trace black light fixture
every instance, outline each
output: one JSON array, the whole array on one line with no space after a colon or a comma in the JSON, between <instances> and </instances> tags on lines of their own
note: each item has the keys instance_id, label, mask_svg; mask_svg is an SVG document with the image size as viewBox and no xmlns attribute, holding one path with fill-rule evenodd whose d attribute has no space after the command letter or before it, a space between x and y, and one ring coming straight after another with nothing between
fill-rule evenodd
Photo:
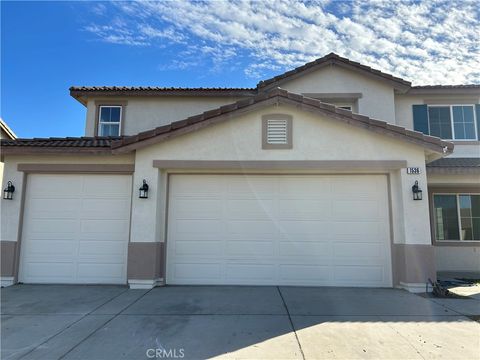
<instances>
[{"instance_id":1,"label":"black light fixture","mask_svg":"<svg viewBox=\"0 0 480 360\"><path fill-rule=\"evenodd\" d=\"M413 200L422 200L422 191L419 187L418 185L418 181L415 181L414 185L412 187L413 196Z\"/></svg>"},{"instance_id":2,"label":"black light fixture","mask_svg":"<svg viewBox=\"0 0 480 360\"><path fill-rule=\"evenodd\" d=\"M139 198L144 199L148 198L148 188L149 188L148 184L147 184L145 179L143 180L143 184L139 189Z\"/></svg>"},{"instance_id":3,"label":"black light fixture","mask_svg":"<svg viewBox=\"0 0 480 360\"><path fill-rule=\"evenodd\" d=\"M13 198L13 194L15 190L15 186L13 185L11 181L8 181L7 186L4 190L4 192L3 199L8 200L12 200Z\"/></svg>"}]
</instances>

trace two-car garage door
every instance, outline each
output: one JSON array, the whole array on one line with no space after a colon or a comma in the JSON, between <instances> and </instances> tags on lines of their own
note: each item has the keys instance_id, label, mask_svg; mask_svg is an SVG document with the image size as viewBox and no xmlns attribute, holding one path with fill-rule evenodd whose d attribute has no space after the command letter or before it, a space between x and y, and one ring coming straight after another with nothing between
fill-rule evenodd
<instances>
[{"instance_id":1,"label":"two-car garage door","mask_svg":"<svg viewBox=\"0 0 480 360\"><path fill-rule=\"evenodd\" d=\"M127 249L129 236L131 188L131 175L95 175L29 174L27 180L19 277L19 281L27 283L91 283L126 284Z\"/></svg>"},{"instance_id":2,"label":"two-car garage door","mask_svg":"<svg viewBox=\"0 0 480 360\"><path fill-rule=\"evenodd\" d=\"M380 175L330 176L308 175L299 176L287 175L170 175L167 247L167 284L260 284L283 285L366 286L392 286L391 275L387 188L386 176Z\"/></svg>"}]
</instances>

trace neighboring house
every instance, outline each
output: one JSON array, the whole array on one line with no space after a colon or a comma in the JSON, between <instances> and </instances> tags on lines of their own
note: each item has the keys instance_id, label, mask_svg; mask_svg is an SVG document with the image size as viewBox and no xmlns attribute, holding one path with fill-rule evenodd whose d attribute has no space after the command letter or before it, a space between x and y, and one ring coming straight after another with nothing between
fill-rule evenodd
<instances>
[{"instance_id":1,"label":"neighboring house","mask_svg":"<svg viewBox=\"0 0 480 360\"><path fill-rule=\"evenodd\" d=\"M0 118L0 139L16 139L17 137L16 135L10 128L3 119Z\"/></svg>"},{"instance_id":2,"label":"neighboring house","mask_svg":"<svg viewBox=\"0 0 480 360\"><path fill-rule=\"evenodd\" d=\"M12 200L2 200L2 283L114 283L146 288L164 284L225 284L402 287L412 291L423 291L428 278L435 279L437 271L480 272L480 85L412 86L410 82L332 54L247 89L127 87L71 87L70 94L87 108L85 138L22 139L1 141L6 170L3 182L12 181L17 189ZM414 200L412 188L416 182L423 193L423 200ZM144 179L148 187L147 199L139 195Z\"/></svg>"}]
</instances>

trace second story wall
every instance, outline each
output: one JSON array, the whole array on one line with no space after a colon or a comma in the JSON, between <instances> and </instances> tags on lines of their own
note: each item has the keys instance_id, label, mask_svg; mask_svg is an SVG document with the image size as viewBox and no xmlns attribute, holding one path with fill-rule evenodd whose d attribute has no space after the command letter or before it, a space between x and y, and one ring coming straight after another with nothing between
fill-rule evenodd
<instances>
[{"instance_id":1,"label":"second story wall","mask_svg":"<svg viewBox=\"0 0 480 360\"><path fill-rule=\"evenodd\" d=\"M212 97L200 96L196 97L188 96L135 97L115 97L93 98L89 99L87 105L87 115L85 132L85 136L93 136L97 135L96 131L98 118L98 106L102 106L122 104L123 108L122 125L121 123L122 135L133 135L146 130L150 130L157 127L198 114L211 109L240 100L242 98L236 97Z\"/></svg>"},{"instance_id":2,"label":"second story wall","mask_svg":"<svg viewBox=\"0 0 480 360\"><path fill-rule=\"evenodd\" d=\"M476 138L466 140L453 138L444 140L452 140L455 145L455 149L451 157L480 157L480 127L478 123L480 120L474 106L480 103L480 96L473 94L456 94L452 91L450 95L442 94L418 94L414 95L404 94L406 95L398 94L395 97L395 109L396 123L400 126L410 129L415 129L414 122L413 105L426 105L427 107L444 106L473 106L474 120L475 121L474 128L476 128Z\"/></svg>"},{"instance_id":3,"label":"second story wall","mask_svg":"<svg viewBox=\"0 0 480 360\"><path fill-rule=\"evenodd\" d=\"M291 92L319 98L326 101L341 105L349 102L353 102L353 111L376 119L395 123L395 115L394 92L393 86L387 83L338 66L334 66L325 67L291 80L285 82L279 85L281 87ZM345 94L347 101L342 101L341 94ZM338 99L329 100L332 96ZM361 96L353 100L351 97Z\"/></svg>"}]
</instances>

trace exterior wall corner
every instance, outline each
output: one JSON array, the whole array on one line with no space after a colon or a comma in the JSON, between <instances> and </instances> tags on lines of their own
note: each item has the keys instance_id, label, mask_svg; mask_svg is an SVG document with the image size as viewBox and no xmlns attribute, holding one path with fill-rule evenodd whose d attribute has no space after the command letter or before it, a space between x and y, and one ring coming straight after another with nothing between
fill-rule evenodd
<instances>
[{"instance_id":1,"label":"exterior wall corner","mask_svg":"<svg viewBox=\"0 0 480 360\"><path fill-rule=\"evenodd\" d=\"M394 286L398 286L402 287L402 284L426 284L429 279L436 282L436 272L434 248L432 245L414 244L394 244L392 253L393 257L392 262L394 273Z\"/></svg>"}]
</instances>

